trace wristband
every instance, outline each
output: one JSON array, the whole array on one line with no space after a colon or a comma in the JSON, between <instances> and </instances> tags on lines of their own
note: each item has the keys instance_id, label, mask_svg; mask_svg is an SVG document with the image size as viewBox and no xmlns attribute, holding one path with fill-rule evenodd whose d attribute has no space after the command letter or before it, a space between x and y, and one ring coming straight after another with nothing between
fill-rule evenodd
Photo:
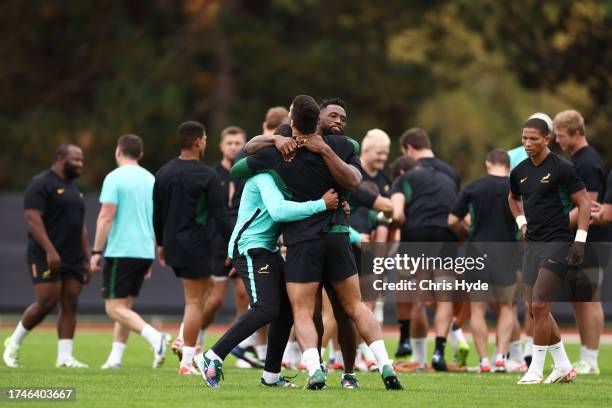
<instances>
[{"instance_id":1,"label":"wristband","mask_svg":"<svg viewBox=\"0 0 612 408\"><path fill-rule=\"evenodd\" d=\"M586 242L587 236L587 231L579 229L576 233L575 240L577 242Z\"/></svg>"},{"instance_id":2,"label":"wristband","mask_svg":"<svg viewBox=\"0 0 612 408\"><path fill-rule=\"evenodd\" d=\"M520 215L516 217L516 222L520 230L522 227L523 226L527 224L527 222L526 218L524 215Z\"/></svg>"}]
</instances>

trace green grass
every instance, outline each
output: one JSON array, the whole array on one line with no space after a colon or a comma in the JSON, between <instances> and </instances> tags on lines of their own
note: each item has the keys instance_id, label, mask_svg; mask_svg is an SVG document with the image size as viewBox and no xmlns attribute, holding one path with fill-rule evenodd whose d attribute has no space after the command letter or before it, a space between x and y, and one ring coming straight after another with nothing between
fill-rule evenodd
<instances>
[{"instance_id":1,"label":"green grass","mask_svg":"<svg viewBox=\"0 0 612 408\"><path fill-rule=\"evenodd\" d=\"M263 389L258 386L260 370L235 369L233 357L225 362L225 379L220 390L207 389L199 376L179 377L176 373L177 359L169 352L165 367L158 370L150 369L151 353L140 336L132 335L125 353L122 370L102 371L97 368L105 361L111 345L111 333L78 332L75 341L75 357L93 368L80 370L54 369L56 354L56 338L53 332L43 331L31 333L22 347L21 359L22 369L10 369L0 364L0 387L76 387L78 401L55 403L51 406L86 407L181 407L236 406L244 408L259 407L275 407L350 406L354 408L403 406L510 406L531 407L560 406L609 406L612 389L612 345L602 345L600 352L601 376L580 376L574 384L527 386L514 385L520 374L477 374L473 373L451 374L399 374L405 388L403 392L386 392L377 373L358 373L362 388L355 391L344 391L339 386L340 373L329 373L327 390L314 392L297 389ZM573 344L566 347L573 361L578 355L578 346ZM47 405L36 403L18 403L12 405L20 407ZM307 379L304 373L295 378L298 384L303 385ZM474 366L477 361L472 348L469 364ZM7 330L0 330L0 340L11 334ZM395 342L388 341L389 350L394 350ZM12 406L7 403L0 403L1 407ZM207 346L215 339L207 338ZM550 360L546 365L549 372Z\"/></svg>"}]
</instances>

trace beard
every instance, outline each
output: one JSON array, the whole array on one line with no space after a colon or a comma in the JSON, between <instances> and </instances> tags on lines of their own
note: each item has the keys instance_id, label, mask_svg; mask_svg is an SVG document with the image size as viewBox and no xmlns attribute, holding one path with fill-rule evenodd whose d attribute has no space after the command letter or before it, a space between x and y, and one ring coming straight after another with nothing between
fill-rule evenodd
<instances>
[{"instance_id":1,"label":"beard","mask_svg":"<svg viewBox=\"0 0 612 408\"><path fill-rule=\"evenodd\" d=\"M65 162L64 165L63 171L65 176L68 180L72 180L77 178L81 175L80 174L76 166L74 166L67 162Z\"/></svg>"}]
</instances>

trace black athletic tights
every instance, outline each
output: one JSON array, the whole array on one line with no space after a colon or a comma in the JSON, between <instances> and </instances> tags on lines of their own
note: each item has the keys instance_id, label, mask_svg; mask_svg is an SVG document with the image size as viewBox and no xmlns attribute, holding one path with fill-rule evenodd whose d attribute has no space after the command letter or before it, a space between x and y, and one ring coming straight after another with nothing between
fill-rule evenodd
<instances>
[{"instance_id":1,"label":"black athletic tights","mask_svg":"<svg viewBox=\"0 0 612 408\"><path fill-rule=\"evenodd\" d=\"M251 300L250 307L226 333L213 345L212 350L223 359L241 342L263 326L270 324L268 335L268 343L265 366L265 371L278 374L281 370L282 357L290 334L293 323L292 312L285 285L284 274L284 260L278 252L273 253L264 249L250 249L245 255L234 258L234 265L238 274L242 278Z\"/></svg>"}]
</instances>

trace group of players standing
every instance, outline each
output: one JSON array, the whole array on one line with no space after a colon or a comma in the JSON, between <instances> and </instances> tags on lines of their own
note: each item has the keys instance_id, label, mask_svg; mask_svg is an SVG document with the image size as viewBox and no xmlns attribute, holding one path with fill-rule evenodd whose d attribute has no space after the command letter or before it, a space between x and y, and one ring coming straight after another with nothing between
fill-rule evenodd
<instances>
[{"instance_id":1,"label":"group of players standing","mask_svg":"<svg viewBox=\"0 0 612 408\"><path fill-rule=\"evenodd\" d=\"M565 252L531 253L533 269L523 270L523 282L537 294L568 264L580 264L590 223L605 225L612 217L612 188L606 189L606 175L602 160L587 142L583 118L575 111L559 112L554 122L554 135L562 149L571 152L574 165L547 149L553 133L553 122L544 114L535 114L523 125L523 156L511 171L510 155L498 148L487 155L487 175L459 190L459 178L451 166L435 157L427 133L419 128L408 129L400 139L401 157L392 164L393 182L384 174L391 139L381 129L370 130L360 145L344 135L348 110L339 98L318 104L309 95L295 97L289 111L276 107L267 112L263 135L246 142L246 133L236 126L224 129L220 139L223 160L212 169L201 163L206 146L206 131L200 123L189 121L178 126L181 153L153 175L138 165L143 155L143 140L134 134L120 137L115 153L118 168L105 177L93 249L89 250L82 195L73 182L83 168L83 153L77 145L60 145L52 168L34 178L25 193L25 210L29 233L28 259L37 299L25 312L12 335L5 340L4 362L17 368L20 346L27 334L59 304L57 367L87 367L72 356L78 294L92 272L101 269L104 249L103 290L107 314L115 321L112 350L102 369L119 368L130 330L141 334L154 349L154 369L163 363L170 336L153 328L132 310L133 301L150 272L156 249L160 264L171 266L184 287L185 309L180 332L172 345L180 360L179 374L200 373L208 386L217 387L223 378L222 361L231 353L255 366L263 359L262 386L295 387L294 383L281 375L281 365L300 353L309 377L305 388L320 389L326 387L327 371L320 348L332 339L336 347L333 367L344 370L340 383L346 390L360 387L355 372L357 349L366 368L378 370L387 389L402 389L385 347L381 327L374 314L375 303L361 302L358 273L361 242L456 242L460 240L503 242L515 240L517 228L528 242L565 242ZM574 302L582 346L579 362L572 367L561 343L559 330L550 313L550 302L532 299L528 289L525 351L520 350L520 327L514 302L497 303L498 326L494 367L490 367L487 355L486 303L456 304L437 301L434 320L435 340L432 369L448 371L444 355L447 335L451 335L460 366L465 364L468 348L460 328L467 308L482 371L527 371L519 383L543 383L543 361L549 349L556 365L546 382L568 382L578 373L597 373L597 349L603 326L603 309L598 302ZM427 316L424 303L397 303L400 337L397 358L414 354L414 369L426 369ZM238 320L210 349L202 351L204 332L222 303L230 276L234 276ZM610 241L608 226L592 227L588 240ZM562 189L576 206L572 211L558 191ZM511 277L501 284L514 291L517 279ZM287 257L280 256L280 233ZM254 344L254 356L244 350ZM571 228L578 229L572 241Z\"/></svg>"}]
</instances>

